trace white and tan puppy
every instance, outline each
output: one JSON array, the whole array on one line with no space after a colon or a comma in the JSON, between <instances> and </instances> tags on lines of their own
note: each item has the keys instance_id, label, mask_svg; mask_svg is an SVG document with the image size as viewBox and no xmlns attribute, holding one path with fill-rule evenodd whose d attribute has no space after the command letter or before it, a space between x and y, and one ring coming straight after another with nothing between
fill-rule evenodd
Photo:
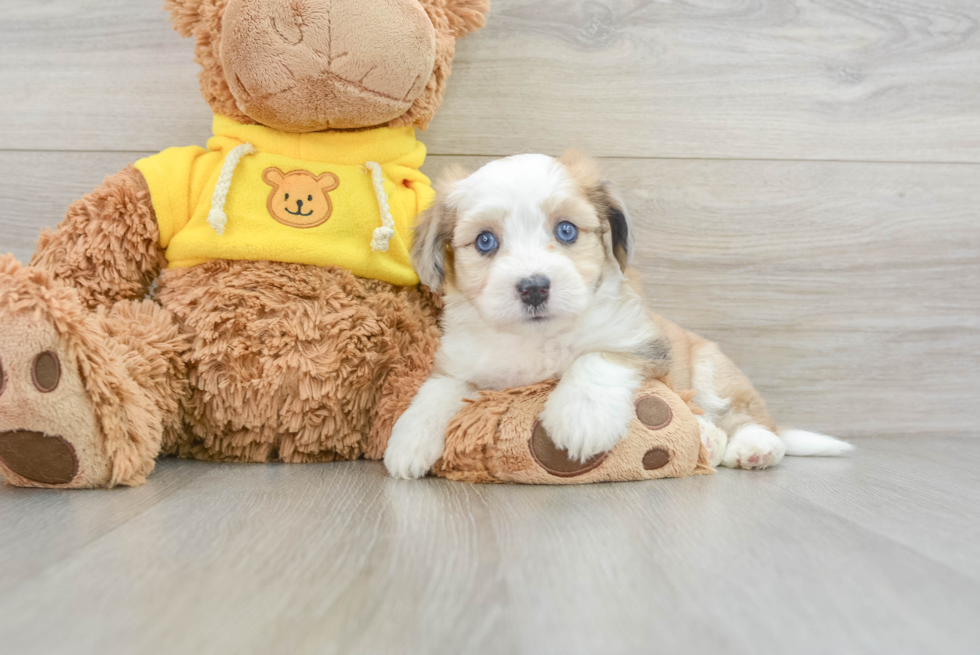
<instances>
[{"instance_id":1,"label":"white and tan puppy","mask_svg":"<svg viewBox=\"0 0 980 655\"><path fill-rule=\"evenodd\" d=\"M794 430L778 431L760 396L736 366L713 344L649 311L629 267L633 238L629 217L619 199L603 181L594 163L574 152L557 159L543 155L520 155L492 162L471 175L452 168L437 187L438 198L416 229L412 255L422 282L434 290L444 290L443 336L432 374L394 428L385 456L385 464L394 478L417 478L425 475L442 454L447 426L466 400L479 390L517 387L556 377L560 381L548 400L540 419L557 446L582 461L611 448L623 437L632 418L634 395L645 376L670 376L676 389L696 389L695 404L706 411L700 419L703 438L715 464L748 469L775 466L785 454L835 455L851 446L828 436Z\"/></svg>"}]
</instances>

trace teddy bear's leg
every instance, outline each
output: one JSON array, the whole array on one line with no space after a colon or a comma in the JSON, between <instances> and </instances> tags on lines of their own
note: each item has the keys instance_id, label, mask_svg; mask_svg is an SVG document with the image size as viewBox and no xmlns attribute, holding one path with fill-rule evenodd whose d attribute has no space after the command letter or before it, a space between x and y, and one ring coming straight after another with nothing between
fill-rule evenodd
<instances>
[{"instance_id":1,"label":"teddy bear's leg","mask_svg":"<svg viewBox=\"0 0 980 655\"><path fill-rule=\"evenodd\" d=\"M62 223L53 231L42 233L31 267L22 267L10 257L0 261L0 365L3 369L0 398L0 467L8 483L27 486L92 487L142 484L159 451L164 425L173 426L175 419L164 416L176 403L166 397L172 385L158 380L181 375L166 363L174 359L151 346L155 334L161 337L162 352L177 335L172 317L151 303L126 304L144 297L164 262L156 221L147 185L141 174L131 167L107 178L97 189L71 205ZM139 333L151 341L143 344Z\"/></svg>"},{"instance_id":2,"label":"teddy bear's leg","mask_svg":"<svg viewBox=\"0 0 980 655\"><path fill-rule=\"evenodd\" d=\"M311 462L359 458L371 447L373 456L380 456L384 446L367 443L387 393L393 393L401 403L412 390L414 376L425 378L434 348L434 305L415 292L356 277L344 269L271 262L216 261L185 269L167 269L161 279L157 298L175 313L184 329L195 336L187 357L190 374L190 391L183 414L189 437L176 448L179 455L210 460Z\"/></svg>"},{"instance_id":3,"label":"teddy bear's leg","mask_svg":"<svg viewBox=\"0 0 980 655\"><path fill-rule=\"evenodd\" d=\"M189 391L187 366L185 361L192 337L181 331L175 316L167 309L150 300L138 301L120 301L107 311L100 309L96 312L97 320L108 336L128 350L125 361L128 374L153 404L151 410L159 419L162 431L162 438L159 450L161 454L173 454L184 437L183 406Z\"/></svg>"},{"instance_id":4,"label":"teddy bear's leg","mask_svg":"<svg viewBox=\"0 0 980 655\"><path fill-rule=\"evenodd\" d=\"M20 486L79 488L142 484L153 467L166 428L174 429L174 413L181 390L182 363L179 355L185 344L171 315L153 302L124 301L107 310L101 307L92 313L85 307L77 291L55 281L47 272L17 264L11 257L0 259L0 322L4 327L0 353L0 469L9 484Z\"/></svg>"}]
</instances>

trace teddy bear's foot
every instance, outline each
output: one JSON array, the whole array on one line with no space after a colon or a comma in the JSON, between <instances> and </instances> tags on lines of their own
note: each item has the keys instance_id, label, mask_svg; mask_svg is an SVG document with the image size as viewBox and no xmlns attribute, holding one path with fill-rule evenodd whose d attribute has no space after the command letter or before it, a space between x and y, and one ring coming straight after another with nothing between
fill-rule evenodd
<instances>
[{"instance_id":1,"label":"teddy bear's foot","mask_svg":"<svg viewBox=\"0 0 980 655\"><path fill-rule=\"evenodd\" d=\"M482 393L480 398L466 406L450 425L443 457L434 469L437 474L453 479L481 482L510 482L536 484L577 484L594 482L640 480L667 477L680 477L711 472L707 449L702 443L698 421L684 400L659 381L651 380L644 384L633 403L633 416L626 436L608 451L596 455L583 462L556 446L539 416L549 394L554 388L553 381L522 389Z\"/></svg>"},{"instance_id":2,"label":"teddy bear's foot","mask_svg":"<svg viewBox=\"0 0 980 655\"><path fill-rule=\"evenodd\" d=\"M52 281L47 274L32 268L23 268L11 260L0 260L0 421L0 471L10 485L30 487L85 488L141 484L153 466L162 431L158 413L148 407L147 397L128 374L125 362L133 354L107 336L97 315L86 311L73 291Z\"/></svg>"},{"instance_id":3,"label":"teddy bear's foot","mask_svg":"<svg viewBox=\"0 0 980 655\"><path fill-rule=\"evenodd\" d=\"M10 485L75 488L106 485L110 477L110 462L102 446L92 400L87 392L68 348L49 321L27 314L0 314L0 322L4 326L0 351L3 380L0 392L0 469Z\"/></svg>"}]
</instances>

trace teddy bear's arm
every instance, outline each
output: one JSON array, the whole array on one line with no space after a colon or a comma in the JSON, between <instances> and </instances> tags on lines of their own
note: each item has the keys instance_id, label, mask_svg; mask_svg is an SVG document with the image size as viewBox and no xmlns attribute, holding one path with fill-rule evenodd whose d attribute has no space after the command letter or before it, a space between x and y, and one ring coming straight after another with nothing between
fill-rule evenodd
<instances>
[{"instance_id":1,"label":"teddy bear's arm","mask_svg":"<svg viewBox=\"0 0 980 655\"><path fill-rule=\"evenodd\" d=\"M147 184L141 172L130 166L106 178L100 186L71 205L63 221L52 231L43 231L39 238L32 265L50 272L60 281L77 289L88 306L111 305L121 300L143 298L165 263L156 220Z\"/></svg>"}]
</instances>

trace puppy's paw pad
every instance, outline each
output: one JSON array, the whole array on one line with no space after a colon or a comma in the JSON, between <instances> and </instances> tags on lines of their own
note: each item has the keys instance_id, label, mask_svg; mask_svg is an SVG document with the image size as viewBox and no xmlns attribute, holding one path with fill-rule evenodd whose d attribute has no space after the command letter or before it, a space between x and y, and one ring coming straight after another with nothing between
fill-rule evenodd
<instances>
[{"instance_id":1,"label":"puppy's paw pad","mask_svg":"<svg viewBox=\"0 0 980 655\"><path fill-rule=\"evenodd\" d=\"M723 465L730 468L749 469L763 469L774 466L780 462L785 454L785 444L776 434L758 425L752 425L741 429L732 436L722 460Z\"/></svg>"}]
</instances>

